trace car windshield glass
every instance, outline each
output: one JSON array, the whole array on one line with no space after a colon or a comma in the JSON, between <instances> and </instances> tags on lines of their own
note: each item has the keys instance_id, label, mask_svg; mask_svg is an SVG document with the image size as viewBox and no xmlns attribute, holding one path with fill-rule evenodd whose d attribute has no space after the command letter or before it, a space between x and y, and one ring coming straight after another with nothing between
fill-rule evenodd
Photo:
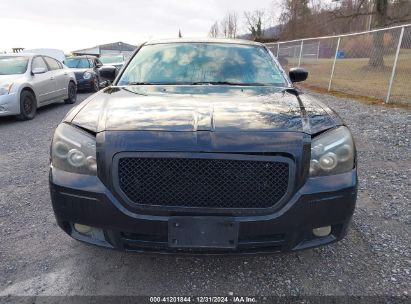
<instances>
[{"instance_id":1,"label":"car windshield glass","mask_svg":"<svg viewBox=\"0 0 411 304\"><path fill-rule=\"evenodd\" d=\"M18 56L19 57L13 56L1 56L0 59L0 75L6 75L23 74L26 72L28 64L28 57Z\"/></svg>"},{"instance_id":2,"label":"car windshield glass","mask_svg":"<svg viewBox=\"0 0 411 304\"><path fill-rule=\"evenodd\" d=\"M170 43L144 46L133 58L119 80L117 85L148 84L180 84L213 85L217 84L226 85L258 85L287 86L287 82L282 73L266 49L260 46L218 43Z\"/></svg>"},{"instance_id":3,"label":"car windshield glass","mask_svg":"<svg viewBox=\"0 0 411 304\"><path fill-rule=\"evenodd\" d=\"M122 56L102 56L101 58L100 56L100 61L105 64L110 63L122 63L124 60Z\"/></svg>"},{"instance_id":4,"label":"car windshield glass","mask_svg":"<svg viewBox=\"0 0 411 304\"><path fill-rule=\"evenodd\" d=\"M72 68L91 68L89 60L86 58L68 58L64 60L64 63L67 67Z\"/></svg>"}]
</instances>

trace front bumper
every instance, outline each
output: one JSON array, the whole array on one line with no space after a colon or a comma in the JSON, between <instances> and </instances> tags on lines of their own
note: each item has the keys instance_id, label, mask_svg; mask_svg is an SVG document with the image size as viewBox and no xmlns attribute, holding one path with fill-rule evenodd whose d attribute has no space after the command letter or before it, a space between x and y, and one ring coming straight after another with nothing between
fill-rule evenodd
<instances>
[{"instance_id":1,"label":"front bumper","mask_svg":"<svg viewBox=\"0 0 411 304\"><path fill-rule=\"evenodd\" d=\"M92 77L89 79L83 79L81 75L81 77L76 76L77 85L77 89L80 90L92 90L94 85L94 77Z\"/></svg>"},{"instance_id":2,"label":"front bumper","mask_svg":"<svg viewBox=\"0 0 411 304\"><path fill-rule=\"evenodd\" d=\"M301 189L279 210L271 214L261 215L233 216L222 216L238 222L239 229L236 249L199 249L175 248L169 245L168 234L168 221L176 216L186 216L181 213L175 213L156 215L155 213L147 215L133 213L123 205L97 177L68 173L52 167L50 171L50 187L52 203L58 225L69 235L78 240L102 246L121 250L141 252L188 254L196 253L215 254L257 254L281 252L286 252L320 246L338 241L346 235L347 229L355 207L357 191L357 170L347 173L333 176L313 178L309 179ZM96 238L80 234L73 227L74 223L100 228L102 237ZM315 237L312 233L312 229L326 226L332 226L332 233L325 237Z\"/></svg>"},{"instance_id":3,"label":"front bumper","mask_svg":"<svg viewBox=\"0 0 411 304\"><path fill-rule=\"evenodd\" d=\"M20 114L20 103L19 98L17 93L9 93L11 94L4 95L0 95L0 116L3 116L16 115Z\"/></svg>"}]
</instances>

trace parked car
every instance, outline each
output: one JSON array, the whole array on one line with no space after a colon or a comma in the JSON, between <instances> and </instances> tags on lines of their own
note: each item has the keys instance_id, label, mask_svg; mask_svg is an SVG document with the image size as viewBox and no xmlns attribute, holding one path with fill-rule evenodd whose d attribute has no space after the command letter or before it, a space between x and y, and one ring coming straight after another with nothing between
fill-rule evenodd
<instances>
[{"instance_id":1,"label":"parked car","mask_svg":"<svg viewBox=\"0 0 411 304\"><path fill-rule=\"evenodd\" d=\"M78 240L110 248L139 252L170 253L253 254L294 251L332 243L342 239L346 234L355 206L357 191L356 149L350 131L337 114L320 102L296 89L292 83L305 80L309 74L302 68L291 69L288 76L268 49L260 43L237 40L200 40L179 39L146 43L127 63L115 80L115 67L103 67L101 73L114 80L113 85L90 97L68 114L57 128L52 141L50 179L51 199L58 225L69 235Z\"/></svg>"},{"instance_id":2,"label":"parked car","mask_svg":"<svg viewBox=\"0 0 411 304\"><path fill-rule=\"evenodd\" d=\"M73 71L76 77L77 82L77 86L79 90L84 90L96 92L110 83L107 80L102 78L100 75L99 68L103 66L101 62L97 57L91 56L75 56L71 57L68 57L62 62Z\"/></svg>"},{"instance_id":3,"label":"parked car","mask_svg":"<svg viewBox=\"0 0 411 304\"><path fill-rule=\"evenodd\" d=\"M76 80L74 74L59 61L51 57L34 54L25 53L23 54L0 54L0 116L16 115L20 120L26 120L34 118L38 107L63 100L67 103L75 103L77 94L76 89Z\"/></svg>"},{"instance_id":4,"label":"parked car","mask_svg":"<svg viewBox=\"0 0 411 304\"><path fill-rule=\"evenodd\" d=\"M59 49L45 48L39 48L35 49L25 49L19 53L34 53L40 55L48 56L58 60L61 62L63 62L66 56L65 57L64 51Z\"/></svg>"},{"instance_id":5,"label":"parked car","mask_svg":"<svg viewBox=\"0 0 411 304\"><path fill-rule=\"evenodd\" d=\"M102 54L99 59L104 64L102 65L110 66L114 66L119 70L122 68L125 62L125 59L123 55L121 54Z\"/></svg>"}]
</instances>

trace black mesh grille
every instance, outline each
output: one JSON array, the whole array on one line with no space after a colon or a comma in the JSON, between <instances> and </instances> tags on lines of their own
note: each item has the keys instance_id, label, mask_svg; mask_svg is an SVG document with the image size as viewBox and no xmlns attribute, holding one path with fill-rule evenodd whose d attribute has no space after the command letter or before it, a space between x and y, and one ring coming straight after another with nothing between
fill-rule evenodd
<instances>
[{"instance_id":1,"label":"black mesh grille","mask_svg":"<svg viewBox=\"0 0 411 304\"><path fill-rule=\"evenodd\" d=\"M118 171L120 188L131 201L140 205L180 207L227 208L270 208L283 197L287 192L289 173L289 164L282 162L239 160L215 159L181 158L141 158L128 157L119 159Z\"/></svg>"},{"instance_id":2,"label":"black mesh grille","mask_svg":"<svg viewBox=\"0 0 411 304\"><path fill-rule=\"evenodd\" d=\"M82 80L83 78L84 73L75 73L76 80Z\"/></svg>"}]
</instances>

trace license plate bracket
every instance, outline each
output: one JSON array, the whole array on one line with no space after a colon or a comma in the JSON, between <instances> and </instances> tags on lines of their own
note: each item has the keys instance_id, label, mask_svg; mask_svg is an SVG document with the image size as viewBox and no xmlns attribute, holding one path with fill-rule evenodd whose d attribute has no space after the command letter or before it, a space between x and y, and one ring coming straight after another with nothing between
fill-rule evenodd
<instances>
[{"instance_id":1,"label":"license plate bracket","mask_svg":"<svg viewBox=\"0 0 411 304\"><path fill-rule=\"evenodd\" d=\"M168 239L169 247L174 248L197 248L202 249L206 248L223 249L234 249L237 247L239 226L238 222L231 218L207 217L171 217L168 222Z\"/></svg>"}]
</instances>

